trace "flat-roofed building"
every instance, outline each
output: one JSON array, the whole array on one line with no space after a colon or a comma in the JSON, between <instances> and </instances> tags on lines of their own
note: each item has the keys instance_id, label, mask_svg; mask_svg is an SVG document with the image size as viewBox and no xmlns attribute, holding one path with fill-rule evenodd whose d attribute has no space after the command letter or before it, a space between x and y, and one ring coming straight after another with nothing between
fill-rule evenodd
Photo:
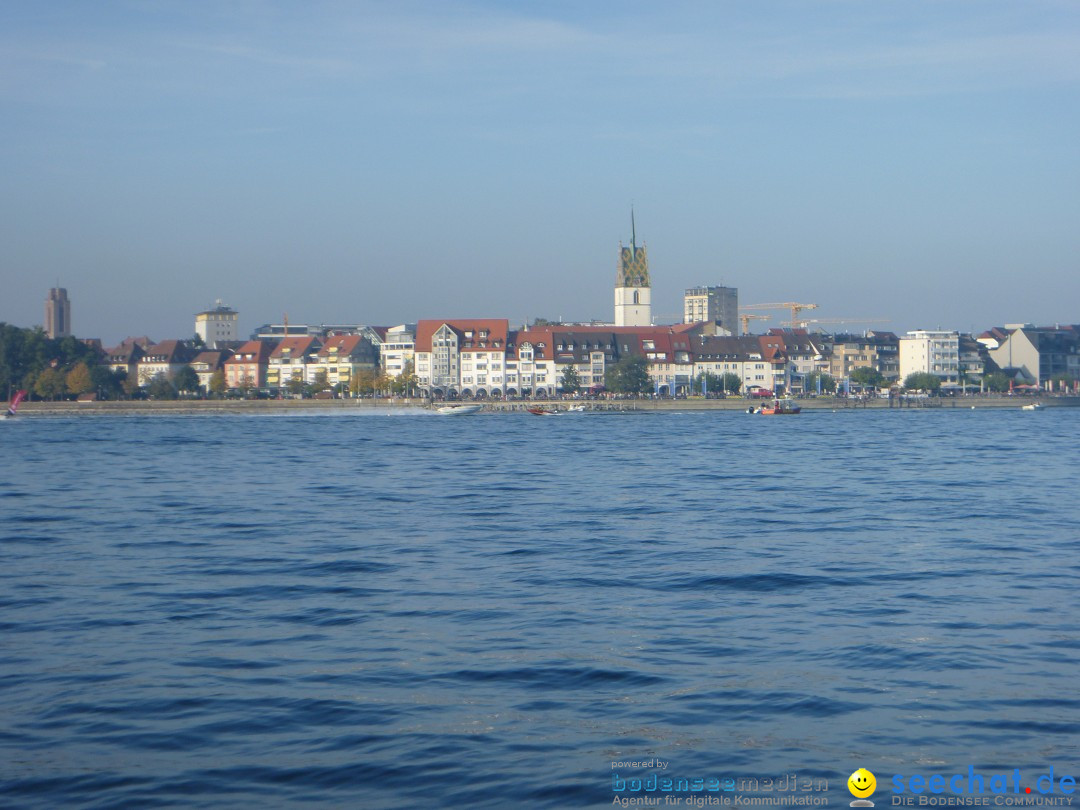
<instances>
[{"instance_id":1,"label":"flat-roofed building","mask_svg":"<svg viewBox=\"0 0 1080 810\"><path fill-rule=\"evenodd\" d=\"M721 286L702 286L685 290L684 298L684 323L704 322L719 330L718 334L740 335L740 325L738 315L738 292L736 288Z\"/></svg>"},{"instance_id":2,"label":"flat-roofed building","mask_svg":"<svg viewBox=\"0 0 1080 810\"><path fill-rule=\"evenodd\" d=\"M222 348L227 343L238 341L238 314L235 310L223 305L222 300L217 300L214 308L196 314L195 327L195 332L202 340L205 346L210 349Z\"/></svg>"},{"instance_id":3,"label":"flat-roofed building","mask_svg":"<svg viewBox=\"0 0 1080 810\"><path fill-rule=\"evenodd\" d=\"M914 330L899 339L899 376L902 381L914 372L930 373L940 377L943 383L957 383L959 379L959 333L955 331L939 330Z\"/></svg>"}]
</instances>

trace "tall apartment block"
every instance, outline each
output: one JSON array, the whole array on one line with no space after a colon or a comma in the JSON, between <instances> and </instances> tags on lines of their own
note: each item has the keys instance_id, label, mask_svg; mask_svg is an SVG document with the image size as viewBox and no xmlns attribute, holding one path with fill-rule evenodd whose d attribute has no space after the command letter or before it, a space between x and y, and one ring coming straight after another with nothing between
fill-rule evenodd
<instances>
[{"instance_id":1,"label":"tall apartment block","mask_svg":"<svg viewBox=\"0 0 1080 810\"><path fill-rule=\"evenodd\" d=\"M720 286L703 287L688 288L684 295L684 323L705 322L715 325L734 336L740 335L738 312L738 289Z\"/></svg>"},{"instance_id":2,"label":"tall apartment block","mask_svg":"<svg viewBox=\"0 0 1080 810\"><path fill-rule=\"evenodd\" d=\"M54 339L72 335L71 326L71 305L65 288L51 288L45 302L45 330L48 337Z\"/></svg>"},{"instance_id":3,"label":"tall apartment block","mask_svg":"<svg viewBox=\"0 0 1080 810\"><path fill-rule=\"evenodd\" d=\"M209 349L220 348L224 343L238 341L238 313L230 308L223 305L221 300L217 300L214 308L196 314L195 331Z\"/></svg>"}]
</instances>

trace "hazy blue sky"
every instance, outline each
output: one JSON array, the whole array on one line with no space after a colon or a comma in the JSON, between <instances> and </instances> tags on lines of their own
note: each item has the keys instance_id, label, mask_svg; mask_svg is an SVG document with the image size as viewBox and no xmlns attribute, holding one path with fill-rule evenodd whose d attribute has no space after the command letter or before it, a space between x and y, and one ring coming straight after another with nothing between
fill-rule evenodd
<instances>
[{"instance_id":1,"label":"hazy blue sky","mask_svg":"<svg viewBox=\"0 0 1080 810\"><path fill-rule=\"evenodd\" d=\"M76 333L113 342L130 333L161 339L192 334L193 314L219 298L240 311L242 333L266 321L396 323L430 316L611 318L618 242L629 241L631 203L652 264L654 315L678 314L686 286L722 283L738 287L742 304L792 300L819 303L816 317L884 317L878 328L983 328L1009 321L1080 322L1080 4L1074 0L873 0L645 2L457 2L51 1L0 0L0 320L26 326L42 323L45 292L58 281L70 291Z\"/></svg>"}]
</instances>

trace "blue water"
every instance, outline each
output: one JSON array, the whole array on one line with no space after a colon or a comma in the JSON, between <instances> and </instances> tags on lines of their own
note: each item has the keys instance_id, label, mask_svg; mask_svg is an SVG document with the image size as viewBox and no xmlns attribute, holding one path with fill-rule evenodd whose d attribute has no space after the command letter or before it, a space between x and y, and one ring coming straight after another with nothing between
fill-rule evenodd
<instances>
[{"instance_id":1,"label":"blue water","mask_svg":"<svg viewBox=\"0 0 1080 810\"><path fill-rule=\"evenodd\" d=\"M891 774L931 773L1080 771L1080 627L1076 457L1080 409L813 413L774 420L740 413L441 417L424 414L23 417L0 426L0 807L600 807L613 802L613 762L661 758L672 776L826 778L832 806L847 805L846 776L862 765L878 774L880 807ZM645 777L654 770L617 766L620 777Z\"/></svg>"}]
</instances>

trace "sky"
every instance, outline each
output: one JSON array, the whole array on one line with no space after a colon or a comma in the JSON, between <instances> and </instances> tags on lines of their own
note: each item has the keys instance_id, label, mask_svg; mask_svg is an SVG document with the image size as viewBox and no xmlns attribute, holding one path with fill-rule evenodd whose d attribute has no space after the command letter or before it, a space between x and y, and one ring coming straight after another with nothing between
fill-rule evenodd
<instances>
[{"instance_id":1,"label":"sky","mask_svg":"<svg viewBox=\"0 0 1080 810\"><path fill-rule=\"evenodd\" d=\"M818 304L805 318L846 320L848 328L981 330L1006 323L1080 323L1080 3L1070 0L745 0L585 1L145 0L0 2L0 322L41 325L46 291L57 284L69 290L75 334L114 343L131 334L163 339L194 334L194 315L219 299L238 311L241 335L266 322L395 324L424 318L485 317L611 320L619 243L630 243L633 206L638 241L649 247L654 317L678 322L686 287L719 284L737 287L741 305L792 301ZM753 325L758 331L785 322L780 310Z\"/></svg>"}]
</instances>

